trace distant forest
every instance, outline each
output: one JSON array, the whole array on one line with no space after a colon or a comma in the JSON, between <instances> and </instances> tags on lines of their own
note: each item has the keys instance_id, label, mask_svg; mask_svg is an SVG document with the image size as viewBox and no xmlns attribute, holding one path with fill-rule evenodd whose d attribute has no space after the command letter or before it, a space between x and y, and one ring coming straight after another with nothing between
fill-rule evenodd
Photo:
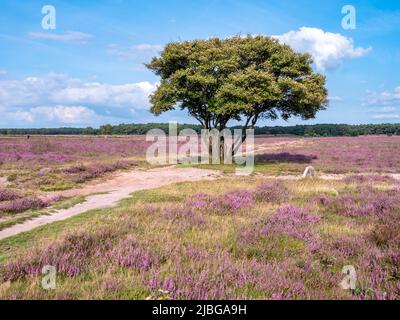
<instances>
[{"instance_id":1,"label":"distant forest","mask_svg":"<svg viewBox=\"0 0 400 320\"><path fill-rule=\"evenodd\" d=\"M371 135L400 135L400 123L398 124L375 124L357 125L335 124L299 125L293 126L276 126L272 127L268 126L260 127L255 128L255 135L289 135L309 137L328 136L348 136ZM0 135L140 135L145 134L151 129L158 128L168 132L168 123L149 123L147 124L132 124L108 125L104 125L99 128L49 128L27 129L0 129ZM178 130L189 128L194 130L200 133L201 128L199 125L181 124ZM230 129L241 128L239 125Z\"/></svg>"}]
</instances>

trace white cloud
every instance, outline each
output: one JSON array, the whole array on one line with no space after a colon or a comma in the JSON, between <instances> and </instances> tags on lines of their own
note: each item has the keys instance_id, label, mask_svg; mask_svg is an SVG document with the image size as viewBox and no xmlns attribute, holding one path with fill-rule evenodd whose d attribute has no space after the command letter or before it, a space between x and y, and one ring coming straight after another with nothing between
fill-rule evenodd
<instances>
[{"instance_id":1,"label":"white cloud","mask_svg":"<svg viewBox=\"0 0 400 320\"><path fill-rule=\"evenodd\" d=\"M371 118L373 119L380 120L391 120L400 119L400 115L397 113L397 109L395 107L383 106L385 107L375 108L369 109L368 111L373 114Z\"/></svg>"},{"instance_id":2,"label":"white cloud","mask_svg":"<svg viewBox=\"0 0 400 320\"><path fill-rule=\"evenodd\" d=\"M5 70L1 70L0 68L0 76L6 75L8 72Z\"/></svg>"},{"instance_id":3,"label":"white cloud","mask_svg":"<svg viewBox=\"0 0 400 320\"><path fill-rule=\"evenodd\" d=\"M368 112L372 113L372 119L385 120L396 120L400 119L400 113L397 111L400 106L400 85L392 90L388 90L377 92L368 91L365 99L364 100L363 106L373 106L373 108L368 109Z\"/></svg>"},{"instance_id":4,"label":"white cloud","mask_svg":"<svg viewBox=\"0 0 400 320\"><path fill-rule=\"evenodd\" d=\"M380 120L385 119L389 120L394 119L400 119L400 115L398 114L378 114L371 117L374 119Z\"/></svg>"},{"instance_id":5,"label":"white cloud","mask_svg":"<svg viewBox=\"0 0 400 320\"><path fill-rule=\"evenodd\" d=\"M68 103L92 104L99 105L99 104L116 107L132 106L138 108L146 108L149 106L148 97L155 90L155 85L148 82L141 82L139 83L135 83L119 85L115 85L95 83L86 83L80 86L71 87L60 90L54 93L51 97L53 101Z\"/></svg>"},{"instance_id":6,"label":"white cloud","mask_svg":"<svg viewBox=\"0 0 400 320\"><path fill-rule=\"evenodd\" d=\"M98 116L94 111L85 107L79 106L64 106L59 105L50 107L43 106L32 108L26 111L17 111L13 113L8 114L15 119L29 122L31 123L37 120L45 121L49 121L57 123L68 124L77 124L86 123L92 120Z\"/></svg>"},{"instance_id":7,"label":"white cloud","mask_svg":"<svg viewBox=\"0 0 400 320\"><path fill-rule=\"evenodd\" d=\"M302 52L307 52L311 54L318 70L324 71L327 69L336 67L345 59L359 58L367 54L372 49L370 48L355 47L352 39L346 37L338 33L325 32L324 30L317 28L302 27L297 31L290 31L282 35L272 36L281 42L289 45L297 51Z\"/></svg>"},{"instance_id":8,"label":"white cloud","mask_svg":"<svg viewBox=\"0 0 400 320\"><path fill-rule=\"evenodd\" d=\"M28 122L30 123L34 122L34 118L30 111L24 111L18 110L18 111L6 113L7 117L18 121Z\"/></svg>"},{"instance_id":9,"label":"white cloud","mask_svg":"<svg viewBox=\"0 0 400 320\"><path fill-rule=\"evenodd\" d=\"M380 108L375 108L369 109L369 112L374 113L391 113L396 112L396 108L392 107L382 107Z\"/></svg>"},{"instance_id":10,"label":"white cloud","mask_svg":"<svg viewBox=\"0 0 400 320\"><path fill-rule=\"evenodd\" d=\"M6 116L0 119L0 123L7 123L7 119L14 121L18 124L25 123L89 124L111 122L115 119L131 115L131 110L146 112L150 108L149 96L155 89L157 85L149 82L118 84L99 83L70 77L66 75L52 73L42 77L29 77L19 80L0 80L0 112Z\"/></svg>"},{"instance_id":11,"label":"white cloud","mask_svg":"<svg viewBox=\"0 0 400 320\"><path fill-rule=\"evenodd\" d=\"M30 77L20 80L0 80L0 104L7 107L20 106L30 106L47 104L52 93L61 90L66 87L70 87L76 85L81 85L82 81L78 79L74 79L64 75L51 73L44 77Z\"/></svg>"},{"instance_id":12,"label":"white cloud","mask_svg":"<svg viewBox=\"0 0 400 320\"><path fill-rule=\"evenodd\" d=\"M39 116L44 116L51 120L57 120L64 123L71 124L85 123L92 118L96 116L96 113L92 110L85 107L79 106L62 106L58 105L53 107L38 107L31 109L32 113Z\"/></svg>"},{"instance_id":13,"label":"white cloud","mask_svg":"<svg viewBox=\"0 0 400 320\"><path fill-rule=\"evenodd\" d=\"M384 90L386 91L378 92L367 92L366 100L364 104L365 105L390 105L400 103L400 86L398 86L392 91Z\"/></svg>"},{"instance_id":14,"label":"white cloud","mask_svg":"<svg viewBox=\"0 0 400 320\"><path fill-rule=\"evenodd\" d=\"M110 107L127 107L132 108L145 109L150 106L148 97L155 89L157 84L152 84L149 82L145 82L121 84L112 84L88 82L80 79L70 77L66 75L53 73L43 77L30 77L20 80L0 80L0 105L7 107L32 107L40 105L83 105L88 104L93 106Z\"/></svg>"},{"instance_id":15,"label":"white cloud","mask_svg":"<svg viewBox=\"0 0 400 320\"><path fill-rule=\"evenodd\" d=\"M32 32L28 33L29 36L34 39L45 40L56 41L68 43L71 43L86 44L88 39L93 38L93 35L81 32L73 31L68 31L64 33L42 32Z\"/></svg>"}]
</instances>

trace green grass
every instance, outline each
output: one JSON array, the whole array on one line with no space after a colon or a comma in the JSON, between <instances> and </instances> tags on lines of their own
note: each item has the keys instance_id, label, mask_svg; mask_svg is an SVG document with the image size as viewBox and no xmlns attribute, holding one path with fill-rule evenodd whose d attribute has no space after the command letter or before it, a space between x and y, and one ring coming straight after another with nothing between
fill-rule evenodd
<instances>
[{"instance_id":1,"label":"green grass","mask_svg":"<svg viewBox=\"0 0 400 320\"><path fill-rule=\"evenodd\" d=\"M84 203L86 201L86 197L84 196L79 196L75 197L61 201L53 205L52 208L58 210L68 209L78 204Z\"/></svg>"},{"instance_id":2,"label":"green grass","mask_svg":"<svg viewBox=\"0 0 400 320\"><path fill-rule=\"evenodd\" d=\"M271 162L269 163L255 163L254 170L253 174L262 174L278 176L281 175L297 174L301 174L304 169L304 166L299 166L288 163ZM178 164L178 166L183 167L193 167L197 168L214 170L218 170L226 174L231 174L235 173L236 169L245 167L243 165L231 164Z\"/></svg>"},{"instance_id":3,"label":"green grass","mask_svg":"<svg viewBox=\"0 0 400 320\"><path fill-rule=\"evenodd\" d=\"M278 259L283 259L295 256L304 253L304 242L300 240L284 235L272 236L274 237L262 238L260 239L253 245L248 246L244 248L243 253L247 258L255 258L266 261Z\"/></svg>"},{"instance_id":4,"label":"green grass","mask_svg":"<svg viewBox=\"0 0 400 320\"><path fill-rule=\"evenodd\" d=\"M3 218L3 221L0 221L0 231L11 227L15 225L20 224L43 215L47 215L53 213L58 210L62 210L70 208L78 204L82 203L86 201L86 197L82 196L78 196L69 199L63 200L59 202L54 204L51 208L36 210L32 210L25 212L21 214L14 215L10 215Z\"/></svg>"},{"instance_id":5,"label":"green grass","mask_svg":"<svg viewBox=\"0 0 400 320\"><path fill-rule=\"evenodd\" d=\"M86 212L63 221L54 222L34 229L30 231L21 233L17 235L4 239L0 240L0 262L1 262L8 258L18 250L25 250L36 245L36 244L46 242L46 241L51 242L59 238L64 234L74 230L77 230L84 225L89 226L91 221L96 224L97 219L110 213L108 209L102 210L94 210Z\"/></svg>"},{"instance_id":6,"label":"green grass","mask_svg":"<svg viewBox=\"0 0 400 320\"><path fill-rule=\"evenodd\" d=\"M39 216L41 215L43 215L37 212L32 212L34 213L23 214L25 215L14 217L12 217L4 221L0 221L0 231L8 228L13 226L17 224L20 224L28 220L30 220Z\"/></svg>"},{"instance_id":7,"label":"green grass","mask_svg":"<svg viewBox=\"0 0 400 320\"><path fill-rule=\"evenodd\" d=\"M68 181L61 181L53 184L41 185L40 189L43 191L49 192L54 191L63 191L71 189L76 185L75 183Z\"/></svg>"}]
</instances>

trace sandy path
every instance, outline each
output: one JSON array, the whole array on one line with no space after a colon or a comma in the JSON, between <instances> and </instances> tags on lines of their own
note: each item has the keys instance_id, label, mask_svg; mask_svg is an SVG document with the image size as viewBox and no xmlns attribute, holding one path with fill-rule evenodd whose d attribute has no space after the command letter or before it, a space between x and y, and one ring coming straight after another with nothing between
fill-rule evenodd
<instances>
[{"instance_id":1,"label":"sandy path","mask_svg":"<svg viewBox=\"0 0 400 320\"><path fill-rule=\"evenodd\" d=\"M0 177L0 187L5 187L7 184L7 177Z\"/></svg>"},{"instance_id":2,"label":"sandy path","mask_svg":"<svg viewBox=\"0 0 400 320\"><path fill-rule=\"evenodd\" d=\"M57 211L50 215L44 215L0 231L0 240L28 231L40 226L57 221L64 220L79 214L94 209L98 209L109 208L117 205L119 201L130 196L131 193L137 191L151 189L174 183L188 181L195 181L209 179L213 179L219 176L219 171L191 168L164 167L145 171L135 170L120 173L108 181L86 186L80 189L76 189L58 193L65 196L88 195L101 192L109 192L106 194L101 194L88 196L85 202L74 206L70 208Z\"/></svg>"}]
</instances>

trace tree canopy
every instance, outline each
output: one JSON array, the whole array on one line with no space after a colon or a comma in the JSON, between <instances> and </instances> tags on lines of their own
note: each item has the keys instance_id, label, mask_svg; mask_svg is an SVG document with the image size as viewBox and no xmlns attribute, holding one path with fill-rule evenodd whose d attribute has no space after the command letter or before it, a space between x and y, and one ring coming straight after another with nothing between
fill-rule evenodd
<instances>
[{"instance_id":1,"label":"tree canopy","mask_svg":"<svg viewBox=\"0 0 400 320\"><path fill-rule=\"evenodd\" d=\"M244 128L255 126L258 120L263 119L275 120L280 117L286 120L293 116L298 116L304 119L314 118L317 112L327 107L327 93L324 76L313 71L311 55L296 52L290 47L280 43L275 39L264 36L249 36L244 37L238 36L226 39L217 38L171 43L166 45L159 57L155 57L146 66L162 79L160 84L151 97L151 112L157 115L178 107L186 110L206 129L216 128L221 130L226 128L230 120L244 121Z\"/></svg>"}]
</instances>

